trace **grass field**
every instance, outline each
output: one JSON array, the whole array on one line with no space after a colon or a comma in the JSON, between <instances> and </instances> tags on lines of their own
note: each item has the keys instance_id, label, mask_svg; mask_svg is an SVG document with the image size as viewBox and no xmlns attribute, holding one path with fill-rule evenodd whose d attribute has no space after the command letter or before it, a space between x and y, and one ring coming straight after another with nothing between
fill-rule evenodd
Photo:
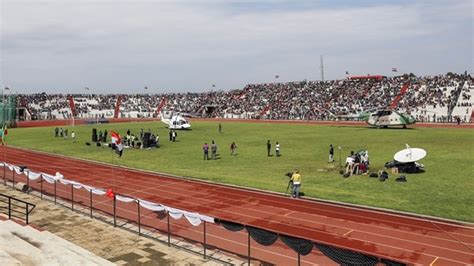
<instances>
[{"instance_id":1,"label":"grass field","mask_svg":"<svg viewBox=\"0 0 474 266\"><path fill-rule=\"evenodd\" d=\"M474 135L472 129L443 129L417 128L404 130L400 129L374 129L367 127L347 127L295 124L247 123L226 122L222 123L223 133L218 133L218 122L193 122L193 131L178 131L178 141L174 143L168 141L168 131L160 122L108 124L97 126L98 130L115 130L124 135L128 128L137 136L141 128L160 134L160 149L144 150L125 150L122 158L118 158L109 149L84 145L90 141L92 125L76 126L77 142L54 137L54 127L44 128L22 128L9 130L8 143L11 145L160 172L192 177L218 182L281 192L285 192L288 180L284 174L298 167L302 171L303 180L302 191L308 196L345 202L405 211L460 220L474 222L474 173L473 169L474 147ZM372 172L383 168L384 163L392 159L395 152L404 148L406 142L413 147L424 148L428 153L427 157L421 161L426 167L426 173L407 175L408 183L395 182L396 175L391 175L385 183L362 175L343 179L339 174L339 155L337 147L342 146L342 162L351 150L369 149ZM202 146L204 142L210 143L213 138L218 143L220 159L213 161L203 161ZM267 139L271 140L273 147L277 140L281 145L281 157L267 157L266 144ZM335 163L328 165L328 150L331 143L335 146ZM238 156L231 156L229 147L232 141L236 141ZM69 126L69 133L73 130Z\"/></svg>"}]
</instances>

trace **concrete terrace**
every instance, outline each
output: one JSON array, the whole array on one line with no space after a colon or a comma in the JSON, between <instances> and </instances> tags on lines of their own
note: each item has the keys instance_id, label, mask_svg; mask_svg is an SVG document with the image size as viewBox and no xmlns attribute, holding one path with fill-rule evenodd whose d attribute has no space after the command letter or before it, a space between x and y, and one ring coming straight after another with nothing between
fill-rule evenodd
<instances>
[{"instance_id":1,"label":"concrete terrace","mask_svg":"<svg viewBox=\"0 0 474 266\"><path fill-rule=\"evenodd\" d=\"M81 206L76 206L75 211L68 209L65 202L56 205L48 199L42 201L39 197L18 191L8 186L0 185L0 193L12 196L37 205L30 217L30 224L57 236L101 257L117 265L243 265L247 262L245 258L236 258L215 250L208 250L208 254L219 260L204 259L198 252L202 252L202 248L181 240L172 238L171 242L178 247L170 247L166 244L150 238L156 238L164 241L168 237L154 232L141 231L150 237L139 236L127 229L133 229L132 226L121 221L120 226L116 228L108 222L113 218L94 214L94 219L88 217L86 209L81 210ZM45 265L41 263L34 263L31 265Z\"/></svg>"}]
</instances>

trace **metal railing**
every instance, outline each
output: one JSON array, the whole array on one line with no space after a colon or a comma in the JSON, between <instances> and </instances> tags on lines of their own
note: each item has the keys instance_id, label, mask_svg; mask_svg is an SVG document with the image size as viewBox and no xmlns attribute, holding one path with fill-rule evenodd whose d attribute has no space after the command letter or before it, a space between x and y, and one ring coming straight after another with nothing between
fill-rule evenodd
<instances>
[{"instance_id":1,"label":"metal railing","mask_svg":"<svg viewBox=\"0 0 474 266\"><path fill-rule=\"evenodd\" d=\"M29 222L29 216L36 206L36 205L4 194L0 194L0 213L7 215L9 219L16 218L25 221L27 225Z\"/></svg>"},{"instance_id":2,"label":"metal railing","mask_svg":"<svg viewBox=\"0 0 474 266\"><path fill-rule=\"evenodd\" d=\"M73 183L65 184L55 180L51 183L42 177L30 181L29 175L17 175L15 170L11 171L4 165L3 174L4 184L11 182L13 188L16 182L26 182L26 193L33 192L42 199L46 199L70 209L111 224L115 227L120 227L142 236L152 238L168 245L181 249L185 249L193 253L202 255L206 259L211 259L223 264L231 264L215 256L220 251L228 252L246 260L249 266L253 260L266 264L276 260L285 259L281 264L312 265L321 255L315 251L305 255L305 259L301 258L300 253L288 247L280 241L270 246L262 246L252 239L250 233L245 230L235 231L230 231L223 226L220 220L216 223L208 223L204 221L198 226L190 226L185 219L171 220L168 211L152 211L140 206L140 198L127 203L116 200L117 196L128 197L132 196L115 193L111 196L94 194L92 190L76 189ZM192 247L180 246L181 240L192 243ZM149 232L159 234L165 238L156 238L151 236ZM19 200L34 207L30 211L26 205L27 215L34 209L35 205ZM104 216L112 219L107 221L100 218ZM172 237L177 239L172 241ZM28 215L26 219L28 224Z\"/></svg>"}]
</instances>

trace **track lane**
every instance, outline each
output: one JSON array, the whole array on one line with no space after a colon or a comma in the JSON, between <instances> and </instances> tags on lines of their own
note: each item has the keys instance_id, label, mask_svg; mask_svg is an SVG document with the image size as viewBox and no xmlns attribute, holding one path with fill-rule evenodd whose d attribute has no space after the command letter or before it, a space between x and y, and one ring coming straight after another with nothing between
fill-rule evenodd
<instances>
[{"instance_id":1,"label":"track lane","mask_svg":"<svg viewBox=\"0 0 474 266\"><path fill-rule=\"evenodd\" d=\"M435 221L440 226L434 226L432 221L428 221L424 219L409 217L334 205L300 200L293 200L269 194L219 186L187 180L171 179L157 175L118 168L112 171L112 167L104 165L46 155L32 156L30 152L13 149L8 149L8 153L18 155L16 164L28 163L21 158L29 157L29 163L34 156L36 163L31 165L44 166L37 171L55 172L54 167L60 168L67 178L99 187L110 186L110 179L114 174L119 192L157 201L162 203L169 202L174 207L193 210L198 209L204 214L212 214L217 217L224 216L230 219L246 217L242 223L263 227L269 226L282 231L290 230L289 234L298 232L294 227L306 226L311 229L299 230L298 235L320 237L328 242L332 238L338 237L358 245L365 241L369 243L375 240L356 241L350 237L360 232L369 232L363 226L368 224L364 217L377 226L377 230L383 230L374 235L382 235L384 229L393 230L397 226L399 231L415 229L410 234L423 236L428 241L433 237L429 234L436 234L432 241L447 241L448 245L447 254L457 241L447 237L442 233L446 231L453 235L466 238L462 245L472 246L474 242L471 238L474 234L472 228L461 225L456 225ZM398 257L423 257L419 254L408 254L402 249L390 254L401 253ZM315 221L319 217L326 217L327 221L332 226L320 227L321 222ZM156 179L163 180L167 184L156 184ZM279 222L265 223L267 219L279 220ZM413 244L424 245L414 237ZM70 170L66 168L72 165L82 165ZM368 248L359 250L365 252L376 252ZM389 241L389 245L396 249L397 242L393 243ZM338 221L347 222L347 226L337 224ZM84 169L84 174L77 173L77 169ZM384 241L390 240L389 236L383 236ZM229 199L238 195L239 200ZM334 240L332 244L337 246L338 241ZM171 191L166 187L170 187L178 191ZM257 209L249 213L248 208ZM183 197L182 191L189 191ZM262 213L267 216L262 220ZM347 230L354 230L349 235ZM443 252L435 249L434 253ZM339 213L341 216L331 217ZM306 219L306 215L314 215ZM448 254L446 260L453 254ZM426 256L428 261L432 256ZM144 193L140 191L147 188ZM276 211L277 205L280 211ZM467 260L473 260L469 256ZM362 228L353 228L358 226Z\"/></svg>"}]
</instances>

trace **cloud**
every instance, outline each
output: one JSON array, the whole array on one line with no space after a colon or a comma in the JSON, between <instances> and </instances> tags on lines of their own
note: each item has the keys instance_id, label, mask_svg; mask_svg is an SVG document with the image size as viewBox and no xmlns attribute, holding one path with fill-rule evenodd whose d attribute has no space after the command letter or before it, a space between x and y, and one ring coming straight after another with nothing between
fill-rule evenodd
<instances>
[{"instance_id":1,"label":"cloud","mask_svg":"<svg viewBox=\"0 0 474 266\"><path fill-rule=\"evenodd\" d=\"M209 90L211 83L226 89L242 88L246 83L271 81L275 74L279 74L282 80L319 79L319 55L325 55L326 79L342 78L346 68L354 72L389 74L392 66L420 74L432 74L467 70L472 71L472 1L437 1L394 4L366 2L358 6L341 2L337 5L322 2L306 1L296 4L286 1L240 1L236 2L218 1L70 1L20 1L4 0L2 8L2 57L1 61L3 81L27 92L36 91L40 88L53 91L70 91L86 86L112 92L129 92L147 85L153 92Z\"/></svg>"}]
</instances>

